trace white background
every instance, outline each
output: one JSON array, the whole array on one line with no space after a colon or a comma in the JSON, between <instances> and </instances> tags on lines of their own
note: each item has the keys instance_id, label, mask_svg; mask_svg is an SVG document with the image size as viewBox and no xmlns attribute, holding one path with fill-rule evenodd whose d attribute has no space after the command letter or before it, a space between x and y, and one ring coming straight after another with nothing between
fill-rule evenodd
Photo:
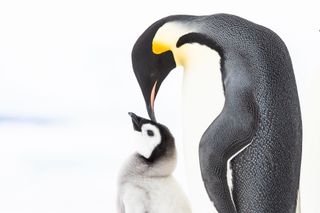
<instances>
[{"instance_id":1,"label":"white background","mask_svg":"<svg viewBox=\"0 0 320 213\"><path fill-rule=\"evenodd\" d=\"M306 213L320 212L319 201L320 181L320 135L318 130L320 119L317 111L320 107L320 62L319 58L320 42L320 12L316 1L303 1L299 3L292 1L203 1L114 1L80 0L32 1L0 0L0 213L20 212L25 213L115 212L116 182L117 173L122 162L132 150L131 141L132 125L126 112L131 111L146 116L143 98L131 68L131 49L138 36L153 22L165 16L176 14L188 14L203 15L224 12L238 15L270 28L279 34L287 44L293 60L299 91L304 123L304 139L301 187L302 210ZM180 149L180 91L182 71L178 69L173 71L163 84L157 99L156 112L159 121L168 125L176 137ZM185 187L184 169L180 159L176 176Z\"/></svg>"}]
</instances>

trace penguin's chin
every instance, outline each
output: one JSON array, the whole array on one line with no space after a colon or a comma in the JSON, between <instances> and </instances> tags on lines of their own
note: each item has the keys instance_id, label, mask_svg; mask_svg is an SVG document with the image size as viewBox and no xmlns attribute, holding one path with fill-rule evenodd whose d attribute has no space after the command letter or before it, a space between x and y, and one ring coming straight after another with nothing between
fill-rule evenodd
<instances>
[{"instance_id":1,"label":"penguin's chin","mask_svg":"<svg viewBox=\"0 0 320 213\"><path fill-rule=\"evenodd\" d=\"M140 132L135 131L135 149L137 153L147 159L151 156L155 148L160 144L161 140L161 139L151 139L146 137Z\"/></svg>"}]
</instances>

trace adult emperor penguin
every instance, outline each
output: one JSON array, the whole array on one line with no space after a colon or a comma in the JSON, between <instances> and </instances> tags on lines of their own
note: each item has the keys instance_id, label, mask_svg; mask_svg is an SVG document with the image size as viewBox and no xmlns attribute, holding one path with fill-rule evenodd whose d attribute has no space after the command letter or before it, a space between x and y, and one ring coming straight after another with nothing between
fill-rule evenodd
<instances>
[{"instance_id":1,"label":"adult emperor penguin","mask_svg":"<svg viewBox=\"0 0 320 213\"><path fill-rule=\"evenodd\" d=\"M130 157L125 164L119 177L118 210L119 213L191 213L191 208L187 199L180 187L171 174L175 168L176 164L176 152L174 138L166 126L138 116L133 113L129 113L132 119L134 129L137 133L136 148L136 153Z\"/></svg>"},{"instance_id":2,"label":"adult emperor penguin","mask_svg":"<svg viewBox=\"0 0 320 213\"><path fill-rule=\"evenodd\" d=\"M132 56L133 69L142 91L150 118L155 121L154 106L155 99L161 84L171 70L177 66L184 66L183 97L184 148L187 161L187 173L191 187L191 204L195 207L193 212L212 212L213 206L208 206L211 200L219 213L264 213L289 213L297 211L302 141L302 128L299 102L293 68L288 51L283 41L271 30L234 15L218 14L207 16L194 16L180 15L166 17L152 24L138 39L133 47ZM232 181L228 185L227 176L228 163L231 163ZM200 169L203 182L200 179Z\"/></svg>"}]
</instances>

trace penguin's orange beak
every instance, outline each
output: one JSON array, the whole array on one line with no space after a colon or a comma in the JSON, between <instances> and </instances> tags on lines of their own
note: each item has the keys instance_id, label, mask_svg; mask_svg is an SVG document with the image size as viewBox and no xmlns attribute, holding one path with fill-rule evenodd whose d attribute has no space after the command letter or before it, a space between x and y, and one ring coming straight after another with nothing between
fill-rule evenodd
<instances>
[{"instance_id":1,"label":"penguin's orange beak","mask_svg":"<svg viewBox=\"0 0 320 213\"><path fill-rule=\"evenodd\" d=\"M152 112L150 113L154 114L154 104L156 95L156 91L157 81L156 81L153 86L151 91L150 98L150 102L151 110Z\"/></svg>"}]
</instances>

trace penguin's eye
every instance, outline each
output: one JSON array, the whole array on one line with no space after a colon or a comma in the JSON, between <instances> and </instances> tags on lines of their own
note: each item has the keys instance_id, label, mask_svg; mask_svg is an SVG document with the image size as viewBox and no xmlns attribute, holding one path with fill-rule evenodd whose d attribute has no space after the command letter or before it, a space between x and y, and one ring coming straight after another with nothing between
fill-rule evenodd
<instances>
[{"instance_id":1,"label":"penguin's eye","mask_svg":"<svg viewBox=\"0 0 320 213\"><path fill-rule=\"evenodd\" d=\"M151 130L147 130L147 135L151 137L154 136L154 132Z\"/></svg>"}]
</instances>

